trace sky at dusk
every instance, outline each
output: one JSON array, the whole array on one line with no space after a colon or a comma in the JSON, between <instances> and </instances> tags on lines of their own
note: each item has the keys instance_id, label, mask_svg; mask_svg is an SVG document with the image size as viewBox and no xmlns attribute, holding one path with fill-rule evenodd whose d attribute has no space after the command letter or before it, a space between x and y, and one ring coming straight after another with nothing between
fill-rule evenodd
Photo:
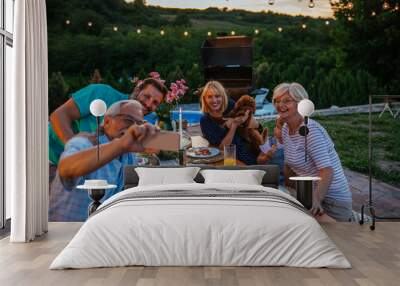
<instances>
[{"instance_id":1,"label":"sky at dusk","mask_svg":"<svg viewBox=\"0 0 400 286\"><path fill-rule=\"evenodd\" d=\"M196 1L192 0L148 0L147 3L151 5L166 7L187 8L195 8L204 9L210 7L224 7L249 10L254 11L265 11L269 10L275 12L296 15L305 15L315 17L332 17L333 12L332 11L328 0L314 0L315 6L314 8L308 8L309 0L274 0L274 5L269 5L267 0L213 0L215 1L207 0Z\"/></svg>"}]
</instances>

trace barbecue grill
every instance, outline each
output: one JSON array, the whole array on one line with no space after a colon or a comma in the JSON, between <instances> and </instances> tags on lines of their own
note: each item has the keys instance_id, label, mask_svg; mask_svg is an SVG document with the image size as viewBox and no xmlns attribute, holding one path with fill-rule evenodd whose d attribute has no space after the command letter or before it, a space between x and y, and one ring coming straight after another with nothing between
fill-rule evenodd
<instances>
[{"instance_id":1,"label":"barbecue grill","mask_svg":"<svg viewBox=\"0 0 400 286\"><path fill-rule=\"evenodd\" d=\"M204 77L206 81L215 80L221 82L226 89L229 96L235 99L239 98L241 95L250 93L253 87L253 67L252 69L253 53L252 40L250 37L240 36L231 36L227 37L218 37L205 40L201 49L204 72Z\"/></svg>"}]
</instances>

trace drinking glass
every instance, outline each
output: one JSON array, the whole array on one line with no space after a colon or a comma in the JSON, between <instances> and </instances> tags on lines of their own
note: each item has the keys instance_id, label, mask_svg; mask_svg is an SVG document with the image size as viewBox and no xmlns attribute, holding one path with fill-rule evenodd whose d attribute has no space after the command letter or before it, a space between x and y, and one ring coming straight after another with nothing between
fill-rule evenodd
<instances>
[{"instance_id":1,"label":"drinking glass","mask_svg":"<svg viewBox=\"0 0 400 286\"><path fill-rule=\"evenodd\" d=\"M227 166L235 166L236 164L236 146L235 144L231 144L229 145L225 145L224 148L224 165Z\"/></svg>"}]
</instances>

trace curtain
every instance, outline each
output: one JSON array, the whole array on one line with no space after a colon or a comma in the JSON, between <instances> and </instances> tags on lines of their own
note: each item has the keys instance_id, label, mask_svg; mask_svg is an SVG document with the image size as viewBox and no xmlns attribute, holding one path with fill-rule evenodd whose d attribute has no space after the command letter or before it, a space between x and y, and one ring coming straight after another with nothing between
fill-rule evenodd
<instances>
[{"instance_id":1,"label":"curtain","mask_svg":"<svg viewBox=\"0 0 400 286\"><path fill-rule=\"evenodd\" d=\"M48 224L48 135L47 131L48 113L48 71L47 48L47 28L45 0L20 0L15 2L14 35L14 47L13 94L6 99L7 110L6 115L6 165L8 169L6 181L6 187L11 188L11 233L10 242L28 242L48 231Z\"/></svg>"}]
</instances>

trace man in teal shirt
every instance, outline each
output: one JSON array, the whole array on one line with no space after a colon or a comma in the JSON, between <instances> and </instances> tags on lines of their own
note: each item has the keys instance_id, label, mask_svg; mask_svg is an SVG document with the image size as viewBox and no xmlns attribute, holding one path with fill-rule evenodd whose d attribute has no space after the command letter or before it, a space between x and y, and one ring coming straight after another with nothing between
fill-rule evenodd
<instances>
[{"instance_id":1,"label":"man in teal shirt","mask_svg":"<svg viewBox=\"0 0 400 286\"><path fill-rule=\"evenodd\" d=\"M72 94L72 97L66 102L55 110L50 116L50 121L48 126L49 130L49 159L53 165L57 165L61 154L64 150L64 144L77 133L83 132L87 132L91 133L95 131L97 127L96 118L90 112L90 103L96 99L100 99L104 101L108 107L118 101L130 99L135 99L141 103L145 120L151 123L155 123L156 117L154 112L161 103L168 91L166 87L158 79L149 78L144 80L141 84L137 86L131 95L121 93L115 89L108 85L102 84L91 84Z\"/></svg>"}]
</instances>

